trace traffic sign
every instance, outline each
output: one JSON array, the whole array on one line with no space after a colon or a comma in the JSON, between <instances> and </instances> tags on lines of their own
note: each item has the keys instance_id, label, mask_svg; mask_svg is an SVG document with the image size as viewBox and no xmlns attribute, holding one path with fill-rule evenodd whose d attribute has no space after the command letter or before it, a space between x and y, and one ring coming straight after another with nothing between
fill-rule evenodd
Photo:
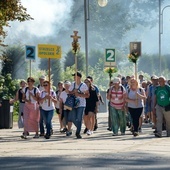
<instances>
[{"instance_id":1,"label":"traffic sign","mask_svg":"<svg viewBox=\"0 0 170 170\"><path fill-rule=\"evenodd\" d=\"M105 49L105 58L106 60L104 61L109 62L115 62L115 49Z\"/></svg>"},{"instance_id":2,"label":"traffic sign","mask_svg":"<svg viewBox=\"0 0 170 170\"><path fill-rule=\"evenodd\" d=\"M26 59L33 60L35 60L36 48L35 46L31 46L27 45L25 46L26 52Z\"/></svg>"},{"instance_id":3,"label":"traffic sign","mask_svg":"<svg viewBox=\"0 0 170 170\"><path fill-rule=\"evenodd\" d=\"M61 58L61 46L54 45L48 44L38 44L38 57L43 58Z\"/></svg>"}]
</instances>

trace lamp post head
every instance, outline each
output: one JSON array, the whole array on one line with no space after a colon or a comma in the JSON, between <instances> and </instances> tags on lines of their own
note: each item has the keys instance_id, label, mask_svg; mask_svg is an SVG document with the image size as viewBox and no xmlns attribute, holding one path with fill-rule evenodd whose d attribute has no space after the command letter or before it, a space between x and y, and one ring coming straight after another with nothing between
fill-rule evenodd
<instances>
[{"instance_id":1,"label":"lamp post head","mask_svg":"<svg viewBox=\"0 0 170 170\"><path fill-rule=\"evenodd\" d=\"M98 0L98 5L101 7L105 7L107 5L108 1L109 0Z\"/></svg>"}]
</instances>

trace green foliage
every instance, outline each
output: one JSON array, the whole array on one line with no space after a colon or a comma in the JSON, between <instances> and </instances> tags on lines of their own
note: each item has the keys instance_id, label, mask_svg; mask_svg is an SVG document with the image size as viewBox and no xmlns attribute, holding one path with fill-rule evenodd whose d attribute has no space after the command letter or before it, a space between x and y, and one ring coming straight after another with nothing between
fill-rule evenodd
<instances>
[{"instance_id":1,"label":"green foliage","mask_svg":"<svg viewBox=\"0 0 170 170\"><path fill-rule=\"evenodd\" d=\"M74 55L71 50L66 54L67 55L63 58L65 58L64 65L64 69L65 71L67 67L70 67L74 65L75 63L75 59ZM79 71L83 71L84 73L85 69L85 57L83 53L79 52L77 55L77 68Z\"/></svg>"},{"instance_id":2,"label":"green foliage","mask_svg":"<svg viewBox=\"0 0 170 170\"><path fill-rule=\"evenodd\" d=\"M16 121L18 120L19 108L19 101L18 101L16 102L15 102L13 106L14 106L13 115L13 121L17 122Z\"/></svg>"},{"instance_id":3,"label":"green foliage","mask_svg":"<svg viewBox=\"0 0 170 170\"><path fill-rule=\"evenodd\" d=\"M9 73L11 74L13 79L24 79L26 76L26 69L28 64L26 61L25 63L24 50L23 46L19 45L9 46L5 51L4 49L3 53L1 57L2 63L2 75L7 75L5 74Z\"/></svg>"},{"instance_id":4,"label":"green foliage","mask_svg":"<svg viewBox=\"0 0 170 170\"><path fill-rule=\"evenodd\" d=\"M7 74L4 76L0 75L0 99L8 99L13 98L16 93L17 89L19 88L18 85L19 84L17 80L12 80L11 75L12 74L7 73L9 74Z\"/></svg>"},{"instance_id":5,"label":"green foliage","mask_svg":"<svg viewBox=\"0 0 170 170\"><path fill-rule=\"evenodd\" d=\"M27 11L26 8L25 8L21 5L21 1L19 0L1 0L0 3L0 45L2 45L1 43L5 37L6 36L6 32L4 30L4 26L9 26L9 21L12 21L17 20L21 22L32 19L30 15L25 11Z\"/></svg>"}]
</instances>

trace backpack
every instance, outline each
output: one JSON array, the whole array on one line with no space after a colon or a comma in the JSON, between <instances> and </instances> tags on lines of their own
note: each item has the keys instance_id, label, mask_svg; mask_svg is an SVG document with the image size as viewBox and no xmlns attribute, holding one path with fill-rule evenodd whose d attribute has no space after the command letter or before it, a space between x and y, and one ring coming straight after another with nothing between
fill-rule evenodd
<instances>
[{"instance_id":1,"label":"backpack","mask_svg":"<svg viewBox=\"0 0 170 170\"><path fill-rule=\"evenodd\" d=\"M122 94L124 92L124 88L122 84L121 86L121 88ZM111 92L112 91L115 86L112 86Z\"/></svg>"},{"instance_id":2,"label":"backpack","mask_svg":"<svg viewBox=\"0 0 170 170\"><path fill-rule=\"evenodd\" d=\"M34 86L34 94L36 97L36 88ZM25 90L25 95L28 89L28 87L26 87Z\"/></svg>"},{"instance_id":3,"label":"backpack","mask_svg":"<svg viewBox=\"0 0 170 170\"><path fill-rule=\"evenodd\" d=\"M68 98L67 96L66 100L64 104L64 108L71 111L72 110L75 108L77 108L79 106L80 102L79 97L78 99L75 95L71 94L68 94ZM79 90L81 93L80 88L83 83L81 83L78 88L78 92ZM75 88L75 84L74 82L74 86L73 91Z\"/></svg>"},{"instance_id":4,"label":"backpack","mask_svg":"<svg viewBox=\"0 0 170 170\"><path fill-rule=\"evenodd\" d=\"M139 88L140 93L142 90L142 88ZM128 90L128 95L130 91L130 87Z\"/></svg>"}]
</instances>

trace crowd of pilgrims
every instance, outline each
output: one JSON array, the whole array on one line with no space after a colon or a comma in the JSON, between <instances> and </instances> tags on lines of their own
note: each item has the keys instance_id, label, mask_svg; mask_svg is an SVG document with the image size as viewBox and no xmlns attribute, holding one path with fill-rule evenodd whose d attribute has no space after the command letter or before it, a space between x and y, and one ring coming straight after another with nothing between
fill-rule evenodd
<instances>
[{"instance_id":1,"label":"crowd of pilgrims","mask_svg":"<svg viewBox=\"0 0 170 170\"><path fill-rule=\"evenodd\" d=\"M45 139L49 139L53 134L53 127L52 120L55 113L57 113L60 127L59 131L67 136L73 136L72 126L74 124L76 128L75 135L77 139L82 139L82 133L89 135L91 135L98 129L97 116L99 109L99 104L104 105L105 104L98 88L93 82L93 78L90 76L86 77L84 81L82 81L82 75L79 71L71 75L75 77L73 82L66 80L63 82L58 82L57 87L57 91L54 91L50 82L43 76L39 77L39 85L35 86L35 81L33 77L28 77L26 82L24 79L20 83L20 88L17 92L15 98L10 100L10 104L19 101L19 106L18 127L23 128L23 132L21 136L22 139L27 139L31 132L35 132L34 138L44 137ZM164 76L157 77L156 75L151 76L151 80L146 81L143 75L140 74L137 81L134 76L123 76L119 75L109 82L108 90L106 92L106 97L108 101L108 130L112 132L112 136L122 135L126 135L127 126L135 138L142 132L142 127L143 123L148 123L152 126L155 137L162 137L162 131L166 130L166 135L170 137L170 109L166 109L170 103L170 87L167 80ZM79 99L78 106L68 110L65 103L69 95L73 95ZM82 132L82 126L83 122L85 127Z\"/></svg>"}]
</instances>

